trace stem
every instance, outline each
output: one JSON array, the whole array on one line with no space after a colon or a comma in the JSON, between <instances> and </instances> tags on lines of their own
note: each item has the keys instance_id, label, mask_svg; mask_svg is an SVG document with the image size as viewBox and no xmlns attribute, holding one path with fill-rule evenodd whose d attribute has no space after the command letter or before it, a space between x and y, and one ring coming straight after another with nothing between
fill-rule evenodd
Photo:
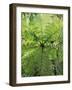
<instances>
[{"instance_id":1,"label":"stem","mask_svg":"<svg viewBox=\"0 0 72 90\"><path fill-rule=\"evenodd\" d=\"M42 65L43 61L43 53L44 49L45 48L41 47L42 52L41 55L41 65L40 63L41 67L40 70L41 74L40 75L42 74L42 70L43 64Z\"/></svg>"},{"instance_id":2,"label":"stem","mask_svg":"<svg viewBox=\"0 0 72 90\"><path fill-rule=\"evenodd\" d=\"M53 68L54 75L57 75L56 68L56 66L54 60L52 60Z\"/></svg>"}]
</instances>

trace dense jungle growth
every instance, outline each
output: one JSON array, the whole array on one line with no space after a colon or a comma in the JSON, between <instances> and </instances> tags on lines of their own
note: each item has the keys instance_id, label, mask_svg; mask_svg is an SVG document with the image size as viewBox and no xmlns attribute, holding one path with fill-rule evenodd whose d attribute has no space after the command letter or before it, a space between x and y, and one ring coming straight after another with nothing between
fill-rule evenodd
<instances>
[{"instance_id":1,"label":"dense jungle growth","mask_svg":"<svg viewBox=\"0 0 72 90\"><path fill-rule=\"evenodd\" d=\"M61 14L56 14L40 13L26 13L22 12L21 15L21 73L22 77L40 76L47 76L62 75L63 73L63 15Z\"/></svg>"}]
</instances>

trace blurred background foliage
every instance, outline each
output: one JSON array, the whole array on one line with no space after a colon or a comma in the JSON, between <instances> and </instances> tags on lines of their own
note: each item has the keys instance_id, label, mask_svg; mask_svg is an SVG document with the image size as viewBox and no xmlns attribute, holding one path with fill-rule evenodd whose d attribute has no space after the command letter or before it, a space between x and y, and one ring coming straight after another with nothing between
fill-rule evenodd
<instances>
[{"instance_id":1,"label":"blurred background foliage","mask_svg":"<svg viewBox=\"0 0 72 90\"><path fill-rule=\"evenodd\" d=\"M55 75L62 75L63 73L63 15L59 14L55 14L39 13L26 13L22 12L21 15L21 73L22 77L40 76L46 76L50 75L48 76Z\"/></svg>"}]
</instances>

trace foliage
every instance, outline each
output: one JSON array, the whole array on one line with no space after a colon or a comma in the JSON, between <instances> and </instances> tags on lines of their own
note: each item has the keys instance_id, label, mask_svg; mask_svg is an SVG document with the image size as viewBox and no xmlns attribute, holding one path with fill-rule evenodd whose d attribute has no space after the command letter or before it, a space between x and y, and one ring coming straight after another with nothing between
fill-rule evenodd
<instances>
[{"instance_id":1,"label":"foliage","mask_svg":"<svg viewBox=\"0 0 72 90\"><path fill-rule=\"evenodd\" d=\"M21 56L21 70L22 76L26 77L33 76L40 76L57 75L62 75L63 73L63 16L60 14L55 14L39 13L26 13L22 12L21 17L21 53L22 51Z\"/></svg>"}]
</instances>

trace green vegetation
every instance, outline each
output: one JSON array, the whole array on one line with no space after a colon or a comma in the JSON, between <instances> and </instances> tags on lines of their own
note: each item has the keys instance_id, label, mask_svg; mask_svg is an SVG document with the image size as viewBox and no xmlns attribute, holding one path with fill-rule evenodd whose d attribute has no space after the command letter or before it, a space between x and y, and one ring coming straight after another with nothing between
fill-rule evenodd
<instances>
[{"instance_id":1,"label":"green vegetation","mask_svg":"<svg viewBox=\"0 0 72 90\"><path fill-rule=\"evenodd\" d=\"M59 14L50 14L44 13L46 14L42 13L26 13L22 12L21 15L21 73L22 77L40 76L45 76L58 75L62 75L63 73L63 15Z\"/></svg>"}]
</instances>

